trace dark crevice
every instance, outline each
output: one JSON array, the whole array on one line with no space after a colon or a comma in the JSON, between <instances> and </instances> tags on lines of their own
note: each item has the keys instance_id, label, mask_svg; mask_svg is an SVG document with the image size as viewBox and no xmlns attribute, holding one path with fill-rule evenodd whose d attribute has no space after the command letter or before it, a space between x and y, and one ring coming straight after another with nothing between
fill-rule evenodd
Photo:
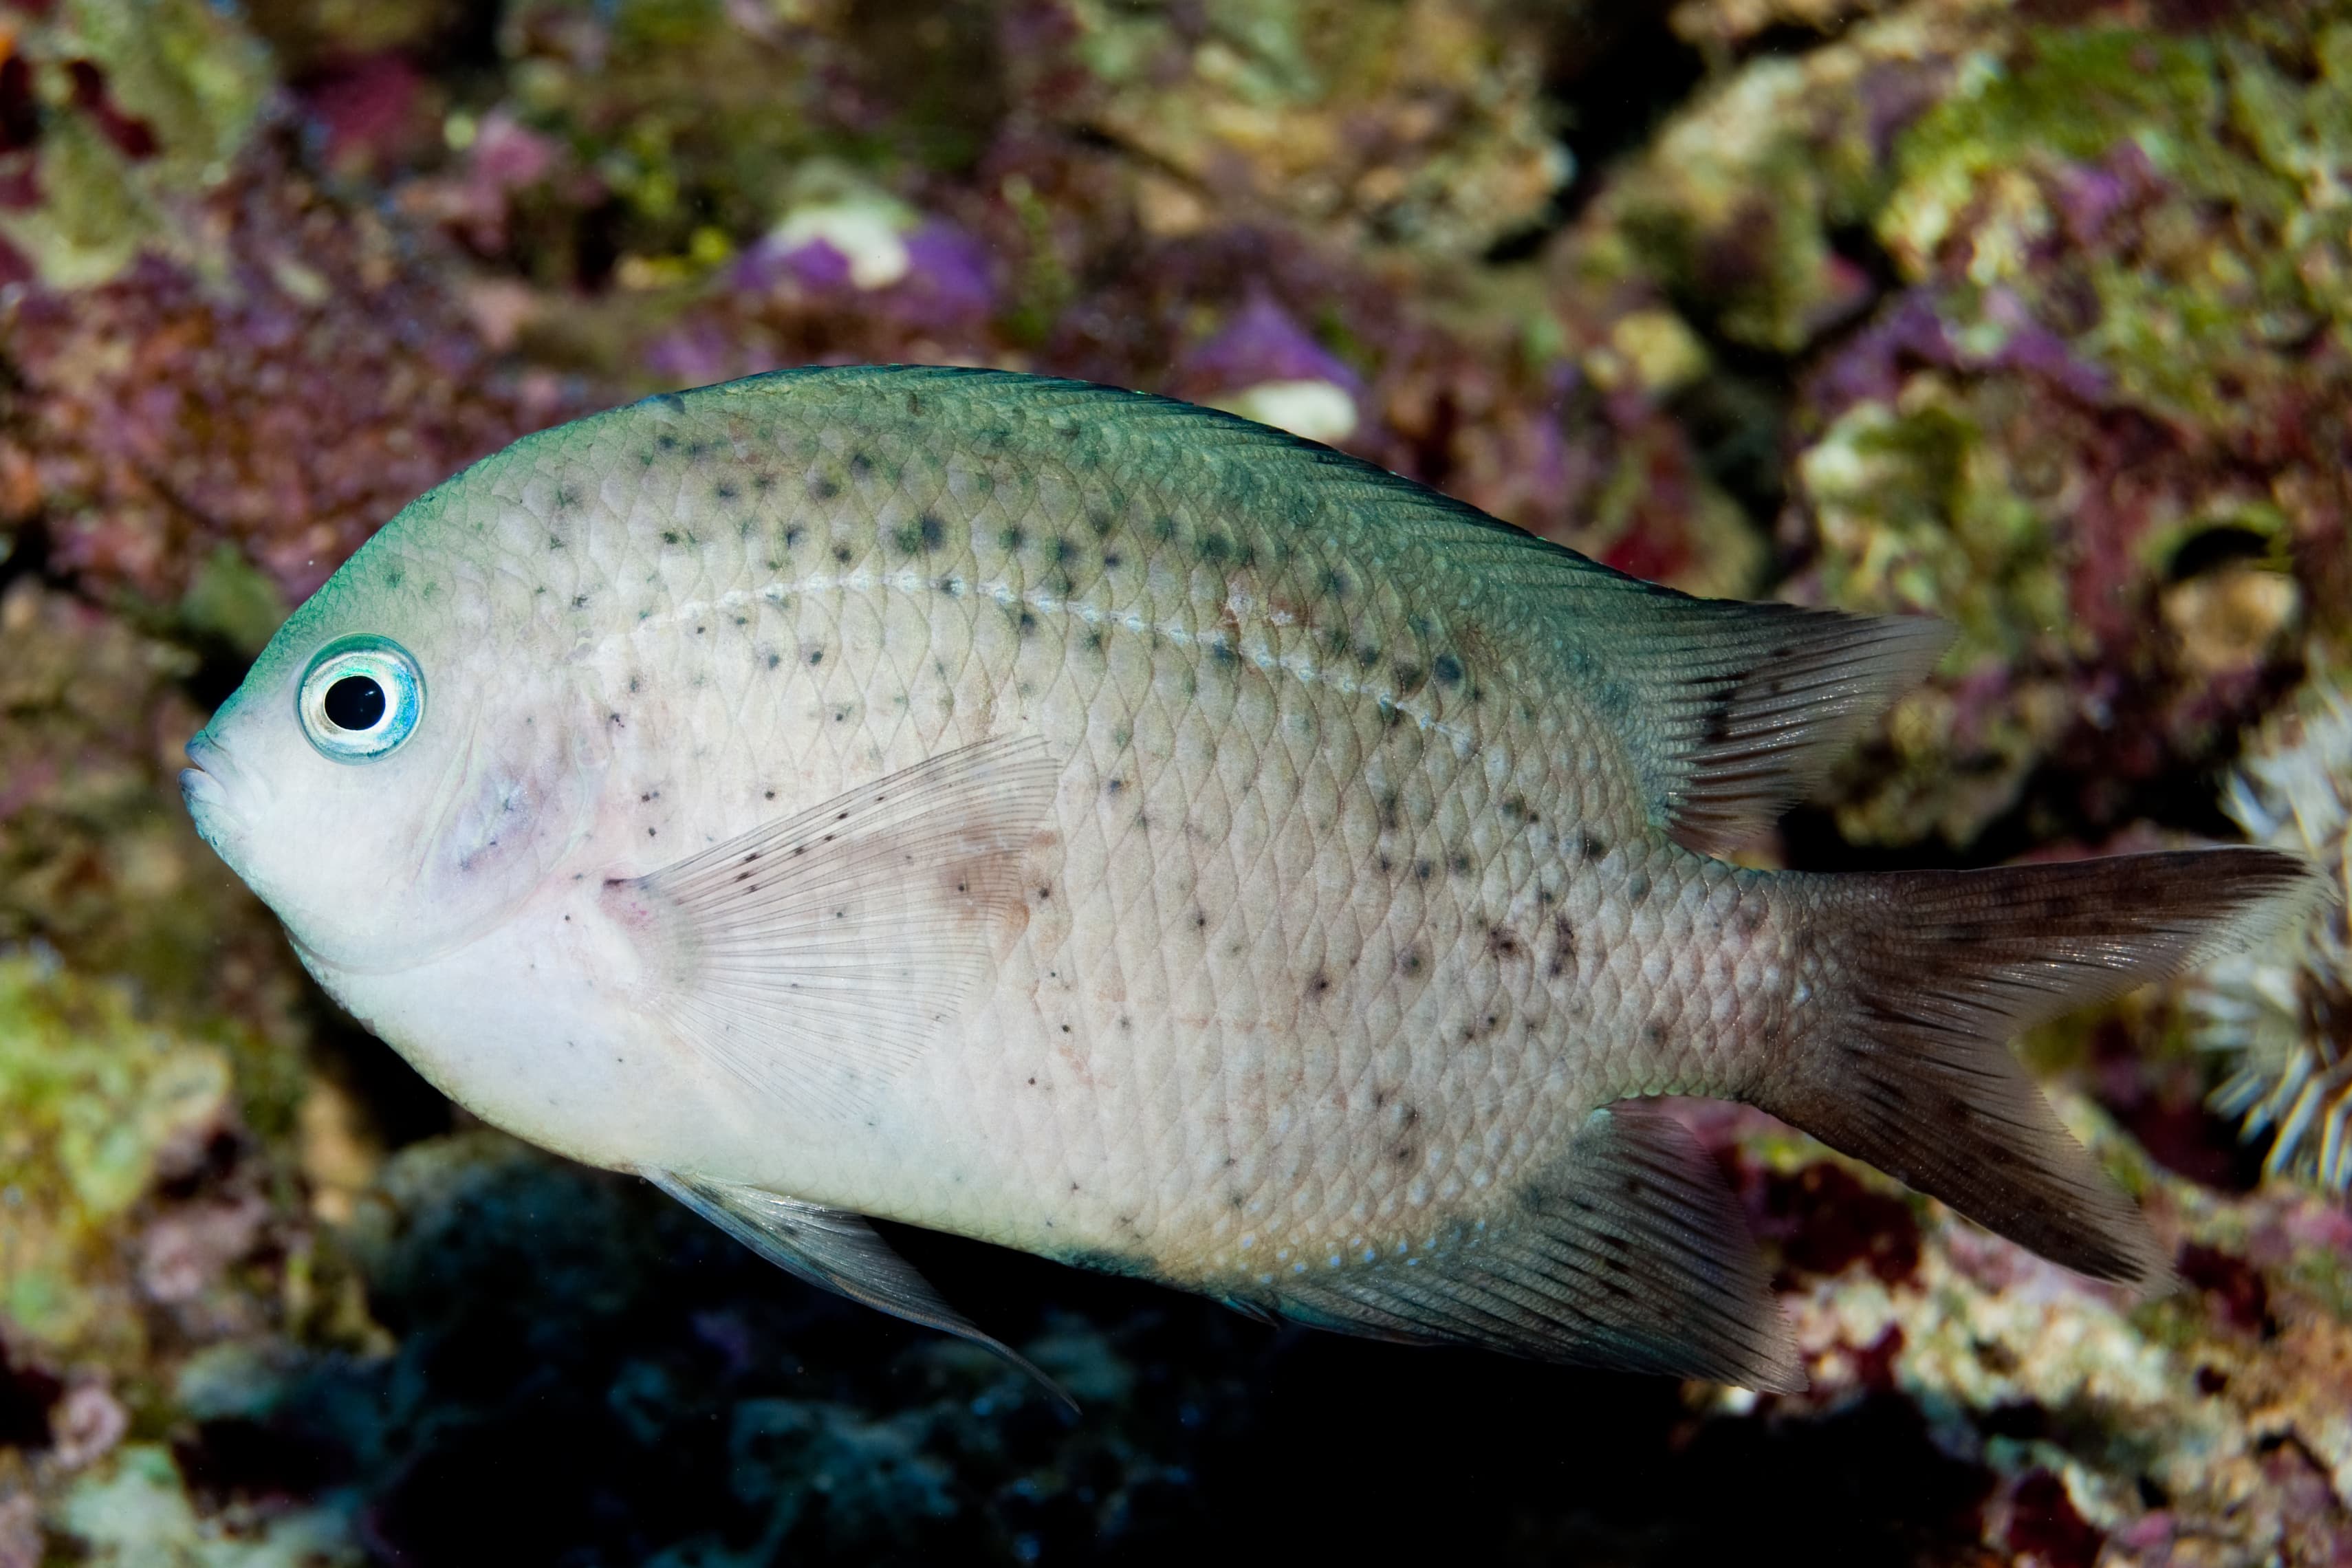
<instances>
[{"instance_id":1,"label":"dark crevice","mask_svg":"<svg viewBox=\"0 0 2352 1568\"><path fill-rule=\"evenodd\" d=\"M1546 44L1545 91L1561 117L1562 139L1576 160L1572 178L1556 194L1545 223L1500 241L1498 260L1534 253L1544 237L1569 223L1598 192L1613 163L1642 146L1654 129L1685 102L1707 74L1702 55L1673 32L1664 5L1626 5L1586 8L1556 26Z\"/></svg>"},{"instance_id":2,"label":"dark crevice","mask_svg":"<svg viewBox=\"0 0 2352 1568\"><path fill-rule=\"evenodd\" d=\"M394 1149L448 1132L456 1123L452 1104L400 1055L361 1026L314 985L306 985L304 1002L311 1062L362 1109L377 1139L387 1148Z\"/></svg>"},{"instance_id":3,"label":"dark crevice","mask_svg":"<svg viewBox=\"0 0 2352 1568\"><path fill-rule=\"evenodd\" d=\"M2221 842L2242 841L2243 832L2221 809L2217 781L2229 758L2216 756L2206 768L2178 766L2157 777L2122 782L2052 761L2030 773L2017 801L1964 844L1955 846L1937 837L1901 845L1855 844L1842 837L1832 809L1810 805L1793 809L1780 823L1780 840L1787 865L1793 869L1849 872L1976 868L2004 864L2050 843L2099 844L2127 826L2137 825ZM2102 807L2095 816L2081 805L2087 784L2102 784Z\"/></svg>"},{"instance_id":4,"label":"dark crevice","mask_svg":"<svg viewBox=\"0 0 2352 1568\"><path fill-rule=\"evenodd\" d=\"M35 1450L47 1447L52 1440L48 1412L64 1392L59 1379L37 1367L12 1363L6 1343L0 1341L0 1449Z\"/></svg>"},{"instance_id":5,"label":"dark crevice","mask_svg":"<svg viewBox=\"0 0 2352 1568\"><path fill-rule=\"evenodd\" d=\"M1821 28L1792 22L1776 22L1739 41L1732 58L1742 64L1760 58L1801 56L1842 37L1852 23L1843 18Z\"/></svg>"}]
</instances>

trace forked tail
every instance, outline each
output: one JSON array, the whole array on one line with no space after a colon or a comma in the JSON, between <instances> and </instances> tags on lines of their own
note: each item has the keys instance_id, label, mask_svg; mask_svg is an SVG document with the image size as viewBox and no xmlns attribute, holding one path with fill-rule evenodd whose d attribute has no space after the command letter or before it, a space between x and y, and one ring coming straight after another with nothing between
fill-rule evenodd
<instances>
[{"instance_id":1,"label":"forked tail","mask_svg":"<svg viewBox=\"0 0 2352 1568\"><path fill-rule=\"evenodd\" d=\"M2261 848L2221 848L1974 870L1808 878L1797 892L1811 906L1799 1006L1785 1059L1752 1088L1751 1099L1786 1120L2044 1256L2094 1277L2148 1288L2168 1278L2168 1261L2145 1219L2062 1126L2006 1046L2017 1032L2264 938L2323 896L2325 885L2298 858Z\"/></svg>"}]
</instances>

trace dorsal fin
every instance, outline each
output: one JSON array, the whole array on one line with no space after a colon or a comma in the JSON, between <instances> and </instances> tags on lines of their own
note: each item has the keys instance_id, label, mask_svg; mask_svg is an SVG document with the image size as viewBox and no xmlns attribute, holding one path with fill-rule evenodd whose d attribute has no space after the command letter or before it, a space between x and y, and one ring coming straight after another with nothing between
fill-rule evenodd
<instances>
[{"instance_id":1,"label":"dorsal fin","mask_svg":"<svg viewBox=\"0 0 2352 1568\"><path fill-rule=\"evenodd\" d=\"M980 368L799 367L686 395L689 399L866 398L887 387L926 401L970 400L959 415L1008 426L1016 414L1158 436L1167 443L1154 463L1192 462L1185 479L1239 508L1260 504L1236 476L1287 484L1298 527L1311 534L1340 517L1379 516L1387 569L1412 581L1423 605L1464 611L1486 630L1550 652L1624 746L1654 823L1690 848L1717 853L1751 837L1816 785L1858 732L1932 668L1952 636L1949 626L1924 617L1868 617L1779 604L1698 599L1614 570L1360 459L1236 416L1150 395Z\"/></svg>"}]
</instances>

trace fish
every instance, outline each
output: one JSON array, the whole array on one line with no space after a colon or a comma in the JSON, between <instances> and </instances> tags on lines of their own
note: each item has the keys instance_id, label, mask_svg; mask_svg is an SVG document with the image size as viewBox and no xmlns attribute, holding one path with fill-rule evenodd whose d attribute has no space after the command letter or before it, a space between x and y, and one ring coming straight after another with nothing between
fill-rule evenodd
<instances>
[{"instance_id":1,"label":"fish","mask_svg":"<svg viewBox=\"0 0 2352 1568\"><path fill-rule=\"evenodd\" d=\"M524 1141L646 1181L802 1279L1020 1358L941 1298L869 1222L926 1226L1203 1294L1265 1320L1783 1392L1806 1373L1726 1176L1664 1096L1754 1105L2062 1266L2145 1291L2167 1285L2169 1258L2146 1219L2067 1132L2006 1045L2019 1031L2263 938L2317 895L2311 868L2277 850L2227 847L1976 869L1835 873L1748 868L1727 857L1822 784L1839 754L1944 657L1952 632L1933 619L1696 598L1623 574L1355 458L1228 415L1119 389L982 369L800 368L637 402L523 438L415 500L298 608L189 747L183 795L203 837L275 912L318 984L454 1100Z\"/></svg>"}]
</instances>

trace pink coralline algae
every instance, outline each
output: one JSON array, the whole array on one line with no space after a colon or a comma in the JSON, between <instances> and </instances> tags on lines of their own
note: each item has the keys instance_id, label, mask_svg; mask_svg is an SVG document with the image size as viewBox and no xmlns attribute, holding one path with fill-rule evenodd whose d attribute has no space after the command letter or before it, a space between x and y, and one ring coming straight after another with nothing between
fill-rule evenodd
<instances>
[{"instance_id":1,"label":"pink coralline algae","mask_svg":"<svg viewBox=\"0 0 2352 1568\"><path fill-rule=\"evenodd\" d=\"M37 511L54 568L102 591L122 589L166 604L185 591L208 552L225 542L248 554L292 598L307 593L401 504L469 460L579 408L578 394L551 376L515 376L498 364L450 299L419 271L407 242L370 214L344 206L286 166L284 153L267 142L205 202L206 220L220 229L225 263L215 276L151 253L108 284L72 291L22 285L5 309L5 347L16 381L0 407L0 471L25 470L37 500L18 502L18 524Z\"/></svg>"}]
</instances>

